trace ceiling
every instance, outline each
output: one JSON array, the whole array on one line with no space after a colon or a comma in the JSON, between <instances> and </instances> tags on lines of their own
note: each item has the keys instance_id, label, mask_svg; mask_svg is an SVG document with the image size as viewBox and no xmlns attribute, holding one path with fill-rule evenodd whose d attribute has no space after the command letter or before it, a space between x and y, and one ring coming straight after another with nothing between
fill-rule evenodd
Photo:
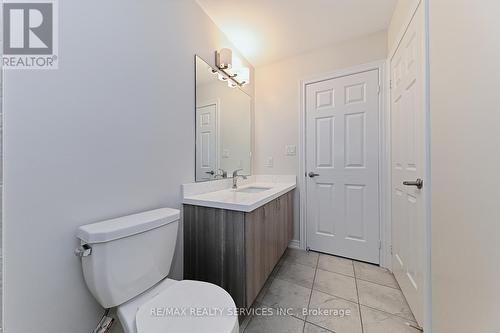
<instances>
[{"instance_id":1,"label":"ceiling","mask_svg":"<svg viewBox=\"0 0 500 333\"><path fill-rule=\"evenodd\" d=\"M396 4L397 0L197 0L199 4L244 56L256 67L336 43L359 37L387 29Z\"/></svg>"}]
</instances>

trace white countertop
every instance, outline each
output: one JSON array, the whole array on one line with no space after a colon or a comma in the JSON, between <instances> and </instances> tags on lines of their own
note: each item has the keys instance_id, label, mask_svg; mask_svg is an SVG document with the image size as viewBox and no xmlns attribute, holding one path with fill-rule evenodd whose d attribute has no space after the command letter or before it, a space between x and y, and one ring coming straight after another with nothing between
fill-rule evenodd
<instances>
[{"instance_id":1,"label":"white countertop","mask_svg":"<svg viewBox=\"0 0 500 333\"><path fill-rule=\"evenodd\" d=\"M237 190L229 188L203 193L187 193L184 191L183 203L193 205L216 208L246 212L250 212L283 195L296 188L296 177L273 177L253 176L247 181L240 185ZM262 187L271 189L256 193L237 192L248 187ZM187 184L186 186L193 186L193 184Z\"/></svg>"}]
</instances>

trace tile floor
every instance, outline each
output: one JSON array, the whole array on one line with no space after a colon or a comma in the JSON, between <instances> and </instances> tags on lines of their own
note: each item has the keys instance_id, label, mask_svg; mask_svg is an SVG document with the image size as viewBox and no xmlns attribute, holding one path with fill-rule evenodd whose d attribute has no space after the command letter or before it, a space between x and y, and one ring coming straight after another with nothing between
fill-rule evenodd
<instances>
[{"instance_id":1,"label":"tile floor","mask_svg":"<svg viewBox=\"0 0 500 333\"><path fill-rule=\"evenodd\" d=\"M271 316L248 316L240 326L240 333L392 333L421 333L406 323L416 324L411 311L392 273L377 266L328 255L289 249L285 254L255 301L254 308L270 308L293 309L287 314L275 314ZM335 315L335 310L350 310L350 315ZM310 310L304 314L303 309Z\"/></svg>"}]
</instances>

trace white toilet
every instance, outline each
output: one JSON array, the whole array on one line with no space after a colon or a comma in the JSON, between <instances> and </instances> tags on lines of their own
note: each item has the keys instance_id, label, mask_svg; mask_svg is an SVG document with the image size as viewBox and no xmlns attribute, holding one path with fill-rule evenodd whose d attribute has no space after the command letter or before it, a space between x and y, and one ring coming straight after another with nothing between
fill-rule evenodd
<instances>
[{"instance_id":1,"label":"white toilet","mask_svg":"<svg viewBox=\"0 0 500 333\"><path fill-rule=\"evenodd\" d=\"M196 281L178 281L166 278L169 272L174 252L180 215L178 210L165 208L83 226L78 229L77 236L81 241L81 246L77 251L82 260L84 278L89 289L98 302L105 308L117 307L117 313L125 333L194 333L198 332L209 333L237 333L239 329L235 303L229 294L218 286L208 283Z\"/></svg>"}]
</instances>

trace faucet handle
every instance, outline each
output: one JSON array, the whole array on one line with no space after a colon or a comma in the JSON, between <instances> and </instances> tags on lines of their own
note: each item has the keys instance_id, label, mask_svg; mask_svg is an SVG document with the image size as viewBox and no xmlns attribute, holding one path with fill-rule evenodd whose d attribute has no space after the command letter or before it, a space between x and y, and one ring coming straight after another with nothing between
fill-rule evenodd
<instances>
[{"instance_id":1,"label":"faucet handle","mask_svg":"<svg viewBox=\"0 0 500 333\"><path fill-rule=\"evenodd\" d=\"M238 176L238 172L241 171L243 171L243 169L237 169L233 171L233 178L237 176Z\"/></svg>"},{"instance_id":2,"label":"faucet handle","mask_svg":"<svg viewBox=\"0 0 500 333\"><path fill-rule=\"evenodd\" d=\"M222 178L226 179L227 177L227 171L223 170L225 169L220 168L217 170L221 172L221 174Z\"/></svg>"}]
</instances>

